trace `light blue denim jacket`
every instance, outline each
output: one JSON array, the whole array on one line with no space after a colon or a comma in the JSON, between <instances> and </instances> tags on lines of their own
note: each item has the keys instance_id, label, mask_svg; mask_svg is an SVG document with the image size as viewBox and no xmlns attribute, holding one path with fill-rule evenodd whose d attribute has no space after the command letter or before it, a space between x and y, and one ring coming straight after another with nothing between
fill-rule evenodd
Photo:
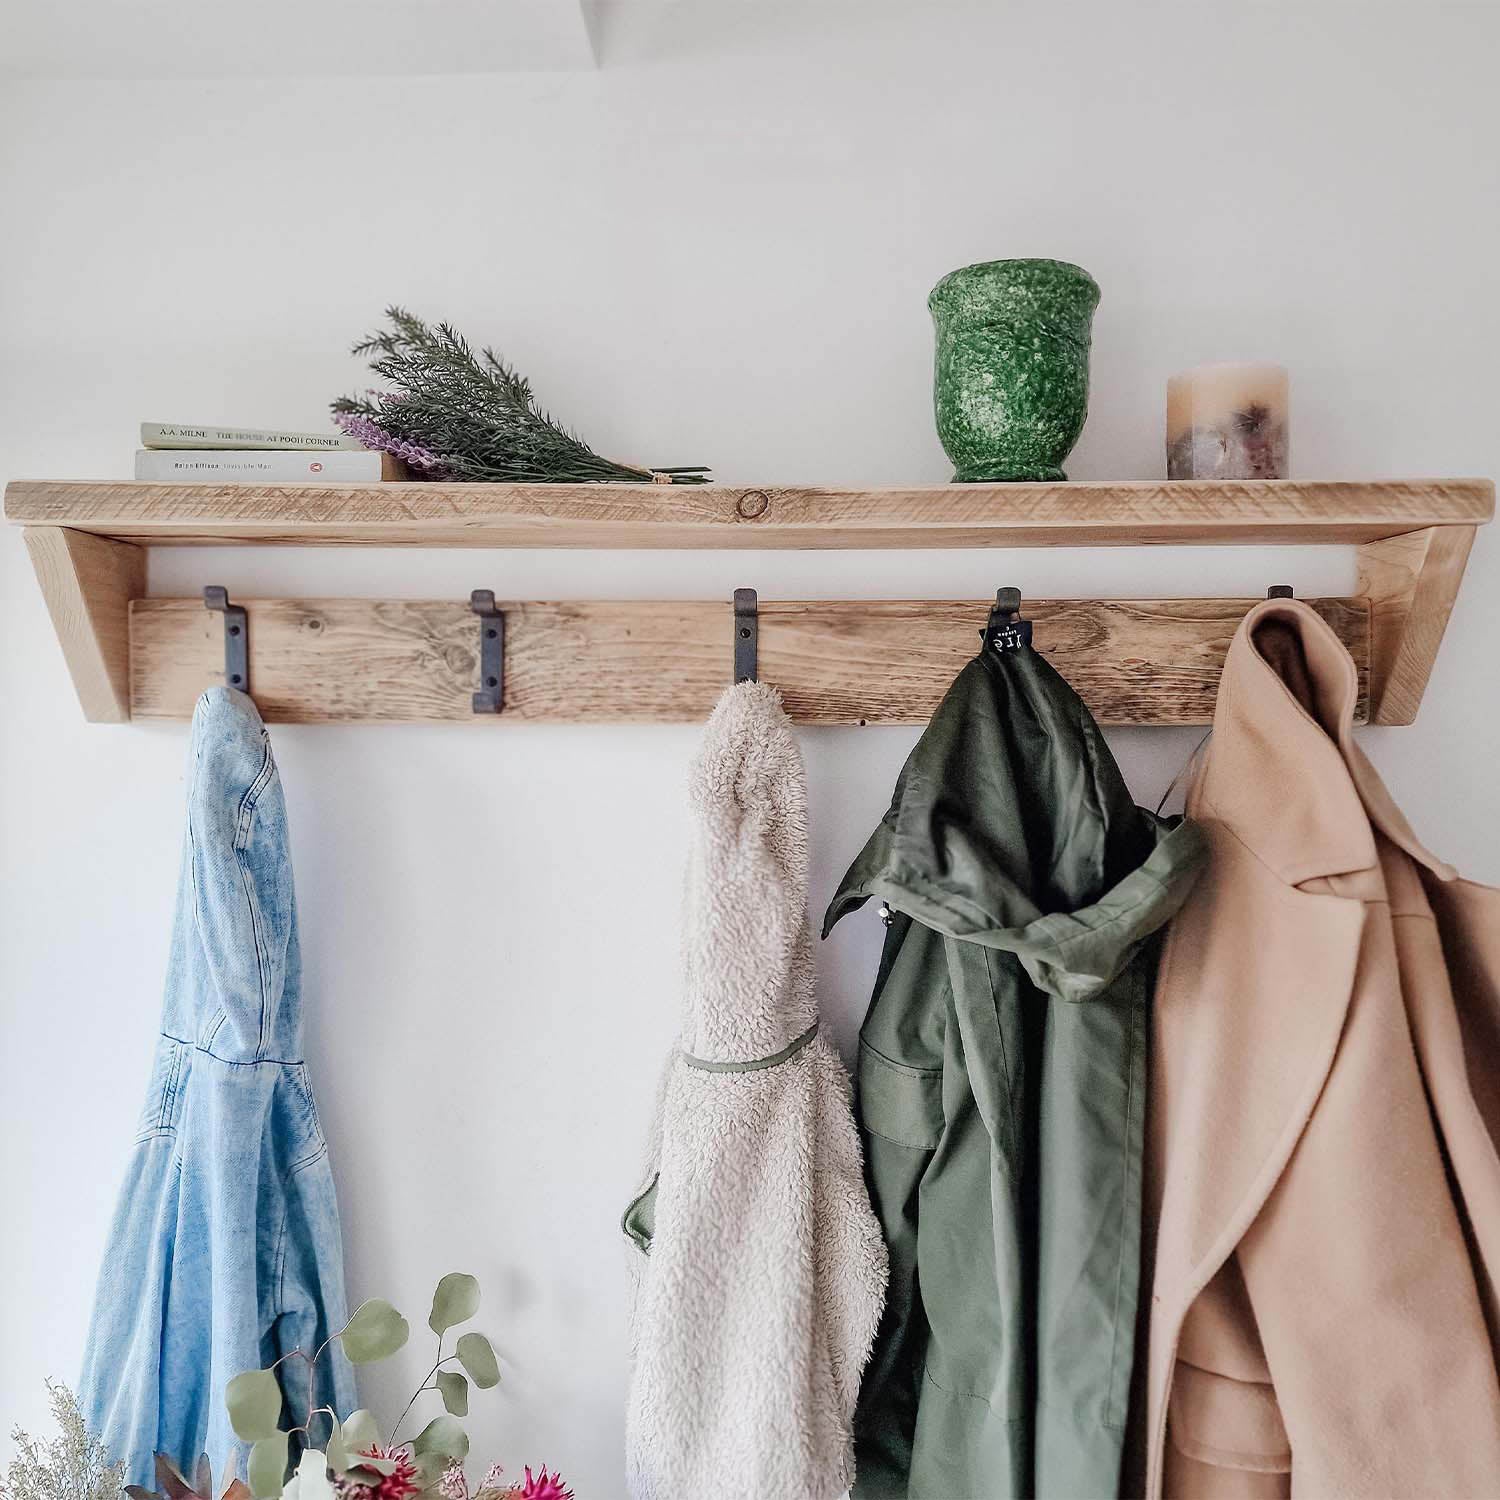
<instances>
[{"instance_id":1,"label":"light blue denim jacket","mask_svg":"<svg viewBox=\"0 0 1500 1500\"><path fill-rule=\"evenodd\" d=\"M346 1317L341 1242L334 1186L302 1052L300 958L284 798L267 733L251 699L218 686L203 694L194 711L188 772L188 817L159 1041L149 1092L105 1254L80 1389L82 1412L115 1459L127 1465L126 1481L154 1488L153 1453L161 1450L188 1471L199 1452L210 1454L218 1488L243 1467L244 1450L229 1426L222 1397L227 1380L298 1347L311 1351L341 1327ZM337 1345L323 1358L317 1400L346 1414L357 1405L352 1369ZM306 1413L306 1365L300 1360L283 1367L296 1421Z\"/></svg>"}]
</instances>

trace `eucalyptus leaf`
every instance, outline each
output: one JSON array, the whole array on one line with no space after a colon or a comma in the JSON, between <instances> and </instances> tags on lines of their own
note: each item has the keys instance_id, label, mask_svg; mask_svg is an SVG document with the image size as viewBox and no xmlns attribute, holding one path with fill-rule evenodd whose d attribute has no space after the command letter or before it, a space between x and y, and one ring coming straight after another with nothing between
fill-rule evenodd
<instances>
[{"instance_id":1,"label":"eucalyptus leaf","mask_svg":"<svg viewBox=\"0 0 1500 1500\"><path fill-rule=\"evenodd\" d=\"M295 1474L285 1489L286 1500L336 1500L335 1492L327 1474L327 1462L325 1453L309 1448L303 1452Z\"/></svg>"},{"instance_id":2,"label":"eucalyptus leaf","mask_svg":"<svg viewBox=\"0 0 1500 1500\"><path fill-rule=\"evenodd\" d=\"M500 1381L500 1372L494 1351L488 1339L481 1333L471 1332L459 1337L456 1348L457 1356L475 1385L482 1389L489 1389Z\"/></svg>"},{"instance_id":3,"label":"eucalyptus leaf","mask_svg":"<svg viewBox=\"0 0 1500 1500\"><path fill-rule=\"evenodd\" d=\"M430 1421L413 1442L413 1453L420 1456L434 1455L454 1460L461 1460L466 1457L469 1449L469 1439L463 1428L452 1415L441 1415Z\"/></svg>"},{"instance_id":4,"label":"eucalyptus leaf","mask_svg":"<svg viewBox=\"0 0 1500 1500\"><path fill-rule=\"evenodd\" d=\"M424 1491L431 1491L436 1487L454 1461L445 1455L434 1452L414 1455L412 1462L416 1472L416 1476Z\"/></svg>"},{"instance_id":5,"label":"eucalyptus leaf","mask_svg":"<svg viewBox=\"0 0 1500 1500\"><path fill-rule=\"evenodd\" d=\"M241 1440L252 1443L271 1438L276 1434L283 1404L282 1393L275 1372L269 1369L244 1372L229 1380L225 1393L225 1403L233 1430Z\"/></svg>"},{"instance_id":6,"label":"eucalyptus leaf","mask_svg":"<svg viewBox=\"0 0 1500 1500\"><path fill-rule=\"evenodd\" d=\"M340 1433L344 1447L351 1454L367 1454L380 1443L380 1431L377 1421L371 1412L365 1409L358 1409L349 1415L340 1425Z\"/></svg>"},{"instance_id":7,"label":"eucalyptus leaf","mask_svg":"<svg viewBox=\"0 0 1500 1500\"><path fill-rule=\"evenodd\" d=\"M444 1371L436 1374L436 1384L448 1413L456 1417L467 1416L469 1407L468 1390L468 1382L465 1376L457 1372Z\"/></svg>"},{"instance_id":8,"label":"eucalyptus leaf","mask_svg":"<svg viewBox=\"0 0 1500 1500\"><path fill-rule=\"evenodd\" d=\"M288 1435L277 1431L274 1435L257 1440L251 1448L247 1466L249 1484L256 1500L274 1500L282 1494L285 1482L288 1450Z\"/></svg>"},{"instance_id":9,"label":"eucalyptus leaf","mask_svg":"<svg viewBox=\"0 0 1500 1500\"><path fill-rule=\"evenodd\" d=\"M357 1308L340 1336L345 1354L355 1364L371 1363L387 1358L404 1346L409 1335L409 1325L403 1316L387 1301L377 1298L367 1300Z\"/></svg>"},{"instance_id":10,"label":"eucalyptus leaf","mask_svg":"<svg viewBox=\"0 0 1500 1500\"><path fill-rule=\"evenodd\" d=\"M480 1290L477 1280L470 1274L454 1272L443 1276L435 1290L428 1322L433 1332L440 1335L448 1329L473 1317L477 1311L480 1303Z\"/></svg>"},{"instance_id":11,"label":"eucalyptus leaf","mask_svg":"<svg viewBox=\"0 0 1500 1500\"><path fill-rule=\"evenodd\" d=\"M328 1466L337 1474L342 1475L353 1466L353 1459L343 1438L341 1424L334 1419L325 1452Z\"/></svg>"}]
</instances>

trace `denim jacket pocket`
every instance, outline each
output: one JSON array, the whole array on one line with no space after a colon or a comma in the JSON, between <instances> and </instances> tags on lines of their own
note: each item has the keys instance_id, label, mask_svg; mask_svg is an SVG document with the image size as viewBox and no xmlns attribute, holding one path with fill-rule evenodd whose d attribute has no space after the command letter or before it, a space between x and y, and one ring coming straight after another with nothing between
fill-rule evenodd
<instances>
[{"instance_id":1,"label":"denim jacket pocket","mask_svg":"<svg viewBox=\"0 0 1500 1500\"><path fill-rule=\"evenodd\" d=\"M304 1063L288 1067L287 1072L294 1086L294 1095L301 1114L301 1125L306 1145L304 1160L309 1160L326 1151L326 1146L307 1068Z\"/></svg>"},{"instance_id":2,"label":"denim jacket pocket","mask_svg":"<svg viewBox=\"0 0 1500 1500\"><path fill-rule=\"evenodd\" d=\"M156 1137L169 1136L175 1133L191 1062L191 1045L163 1035L159 1040L145 1102L135 1140L136 1145Z\"/></svg>"}]
</instances>

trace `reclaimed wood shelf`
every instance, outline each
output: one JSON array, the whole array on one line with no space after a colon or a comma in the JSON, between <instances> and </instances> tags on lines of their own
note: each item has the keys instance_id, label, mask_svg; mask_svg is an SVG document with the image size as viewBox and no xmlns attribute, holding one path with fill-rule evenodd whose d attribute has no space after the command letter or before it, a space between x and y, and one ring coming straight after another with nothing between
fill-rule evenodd
<instances>
[{"instance_id":1,"label":"reclaimed wood shelf","mask_svg":"<svg viewBox=\"0 0 1500 1500\"><path fill-rule=\"evenodd\" d=\"M87 718L98 721L186 717L203 686L223 678L222 623L196 600L146 599L144 548L154 545L254 545L607 548L915 548L1207 544L1351 544L1359 549L1359 594L1312 601L1355 655L1368 721L1406 724L1414 720L1477 530L1493 516L1494 486L1485 479L1063 483L869 489L630 485L304 484L294 485L16 481L5 488L5 515L24 535ZM284 722L468 720L479 665L477 624L465 601L246 600L252 691L266 719ZM679 721L703 717L728 679L731 606L714 603L506 603L506 720ZM922 723L974 645L990 601L762 602L759 675L781 689L793 718L810 723ZM1207 723L1227 642L1252 599L1026 601L1037 642L1106 724Z\"/></svg>"},{"instance_id":2,"label":"reclaimed wood shelf","mask_svg":"<svg viewBox=\"0 0 1500 1500\"><path fill-rule=\"evenodd\" d=\"M417 483L279 485L115 482L11 482L5 492L5 516L27 526L61 526L133 544L410 545L449 547L851 549L1250 543L1362 543L1435 526L1483 523L1493 515L1493 484L1486 479L1375 481L1150 482L943 485L923 488L853 489L590 484L516 485Z\"/></svg>"}]
</instances>

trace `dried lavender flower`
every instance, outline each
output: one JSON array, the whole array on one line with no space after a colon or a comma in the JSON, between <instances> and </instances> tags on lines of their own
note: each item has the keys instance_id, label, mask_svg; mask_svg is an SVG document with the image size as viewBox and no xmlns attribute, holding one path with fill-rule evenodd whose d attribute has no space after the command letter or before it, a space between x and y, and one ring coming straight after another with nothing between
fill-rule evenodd
<instances>
[{"instance_id":1,"label":"dried lavender flower","mask_svg":"<svg viewBox=\"0 0 1500 1500\"><path fill-rule=\"evenodd\" d=\"M388 452L398 457L419 476L439 480L451 477L441 459L434 453L415 444L397 438L385 431L370 418L351 412L335 412L334 422L347 434L354 437L368 449Z\"/></svg>"},{"instance_id":2,"label":"dried lavender flower","mask_svg":"<svg viewBox=\"0 0 1500 1500\"><path fill-rule=\"evenodd\" d=\"M391 326L353 345L354 354L370 357L370 368L397 388L340 398L331 404L336 423L358 437L363 432L412 447L434 461L449 478L466 481L537 482L654 481L664 483L704 483L708 471L701 467L640 468L605 459L539 408L528 381L487 347L479 356L451 324L442 321L433 327L397 306L385 313ZM402 451L381 441L372 444L393 452ZM356 433L349 421L369 422Z\"/></svg>"}]
</instances>

